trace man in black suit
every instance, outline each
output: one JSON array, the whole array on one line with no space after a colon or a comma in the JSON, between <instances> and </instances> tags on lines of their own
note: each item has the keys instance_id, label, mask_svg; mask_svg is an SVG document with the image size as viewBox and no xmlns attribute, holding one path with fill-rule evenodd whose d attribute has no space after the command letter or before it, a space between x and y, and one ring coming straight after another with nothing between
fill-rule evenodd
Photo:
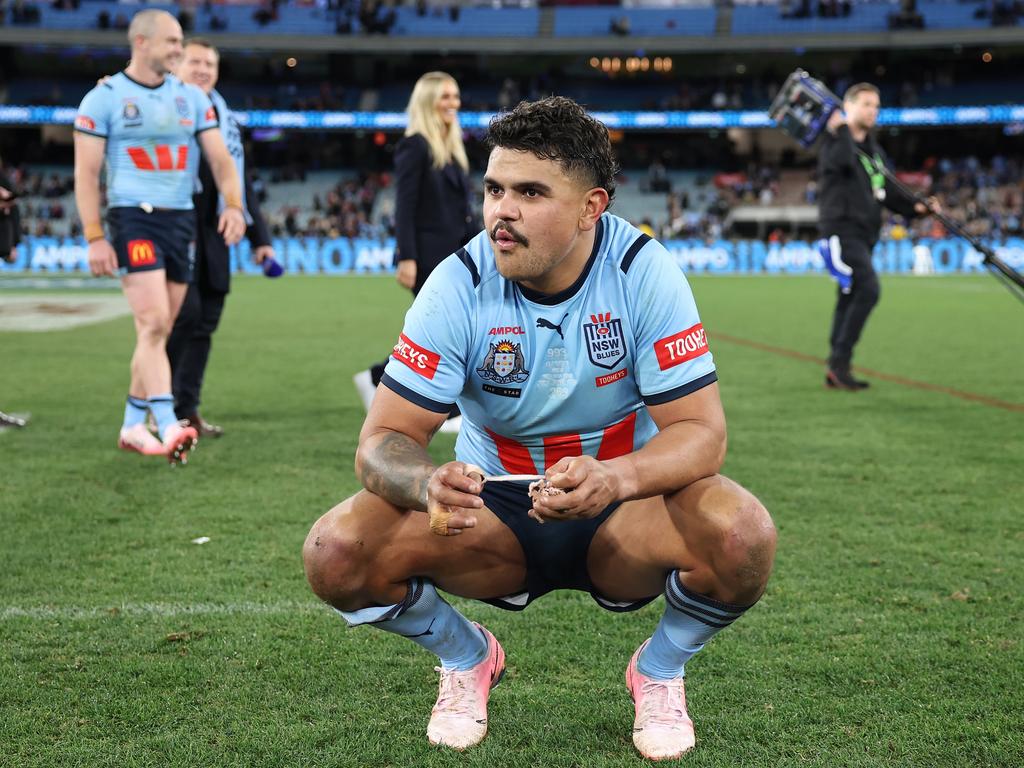
<instances>
[{"instance_id":1,"label":"man in black suit","mask_svg":"<svg viewBox=\"0 0 1024 768\"><path fill-rule=\"evenodd\" d=\"M229 249L217 231L218 213L223 204L215 186L211 170L205 159L200 158L197 173L201 188L194 196L197 224L195 282L191 285L168 341L167 350L172 370L176 414L179 418L189 420L202 436L218 437L224 433L221 427L205 421L199 413L200 394L211 345L211 336L218 326L230 284L230 264ZM183 61L177 75L184 81L200 87L210 98L218 112L225 143L237 166L244 188L243 205L247 214L247 236L253 249L254 260L258 263L275 256L269 233L260 211L257 197L246 174L243 144L239 125L215 87L219 73L219 52L207 41L194 37L185 44Z\"/></svg>"},{"instance_id":2,"label":"man in black suit","mask_svg":"<svg viewBox=\"0 0 1024 768\"><path fill-rule=\"evenodd\" d=\"M0 172L0 259L13 263L17 257L17 246L20 241L21 230L19 209L16 200L17 196L15 186L5 173ZM25 426L26 419L0 412L0 429L11 428L19 428Z\"/></svg>"}]
</instances>

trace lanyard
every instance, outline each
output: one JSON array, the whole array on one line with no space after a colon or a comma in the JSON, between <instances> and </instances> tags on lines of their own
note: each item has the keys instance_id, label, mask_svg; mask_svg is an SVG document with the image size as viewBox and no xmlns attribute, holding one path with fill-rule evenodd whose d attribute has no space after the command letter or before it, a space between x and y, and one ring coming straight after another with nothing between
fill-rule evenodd
<instances>
[{"instance_id":1,"label":"lanyard","mask_svg":"<svg viewBox=\"0 0 1024 768\"><path fill-rule=\"evenodd\" d=\"M883 166L883 161L877 152L872 159L863 154L858 156L869 178L873 192L878 196L878 190L884 190L885 184L885 177L881 170Z\"/></svg>"}]
</instances>

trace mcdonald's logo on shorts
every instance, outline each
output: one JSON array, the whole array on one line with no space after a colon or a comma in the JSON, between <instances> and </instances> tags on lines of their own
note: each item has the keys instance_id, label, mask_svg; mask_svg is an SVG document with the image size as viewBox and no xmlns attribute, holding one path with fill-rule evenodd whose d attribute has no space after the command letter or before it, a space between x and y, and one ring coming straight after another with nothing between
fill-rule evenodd
<instances>
[{"instance_id":1,"label":"mcdonald's logo on shorts","mask_svg":"<svg viewBox=\"0 0 1024 768\"><path fill-rule=\"evenodd\" d=\"M148 266L156 264L156 256L154 244L151 240L133 240L128 242L127 248L129 259L129 266L134 267Z\"/></svg>"}]
</instances>

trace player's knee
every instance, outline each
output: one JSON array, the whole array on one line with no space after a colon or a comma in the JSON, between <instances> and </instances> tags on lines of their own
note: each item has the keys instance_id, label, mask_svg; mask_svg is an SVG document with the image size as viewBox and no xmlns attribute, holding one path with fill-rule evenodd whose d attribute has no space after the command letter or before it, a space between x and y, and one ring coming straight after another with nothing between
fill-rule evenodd
<instances>
[{"instance_id":1,"label":"player's knee","mask_svg":"<svg viewBox=\"0 0 1024 768\"><path fill-rule=\"evenodd\" d=\"M743 604L751 603L758 599L765 589L773 564L777 538L775 526L767 510L754 496L744 492L729 518L723 533L721 550L717 559L719 577L732 593L731 602Z\"/></svg>"},{"instance_id":2,"label":"player's knee","mask_svg":"<svg viewBox=\"0 0 1024 768\"><path fill-rule=\"evenodd\" d=\"M345 525L344 509L346 502L324 514L311 528L303 548L303 560L307 579L314 593L323 600L336 608L352 610L359 607L359 596L365 584L365 559L364 544L356 532Z\"/></svg>"},{"instance_id":3,"label":"player's knee","mask_svg":"<svg viewBox=\"0 0 1024 768\"><path fill-rule=\"evenodd\" d=\"M144 314L137 319L138 335L143 342L155 344L165 344L170 334L172 323L168 313L153 312Z\"/></svg>"}]
</instances>

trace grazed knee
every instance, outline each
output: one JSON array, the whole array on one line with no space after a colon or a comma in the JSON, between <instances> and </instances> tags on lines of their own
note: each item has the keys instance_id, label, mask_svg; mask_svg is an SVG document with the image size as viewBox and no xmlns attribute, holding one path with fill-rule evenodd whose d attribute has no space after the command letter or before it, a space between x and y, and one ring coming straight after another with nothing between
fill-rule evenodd
<instances>
[{"instance_id":1,"label":"grazed knee","mask_svg":"<svg viewBox=\"0 0 1024 768\"><path fill-rule=\"evenodd\" d=\"M770 515L761 503L751 495L744 492L739 498L734 499L732 514L725 516L721 539L721 548L715 560L715 570L726 591L732 593L728 601L740 604L749 604L757 600L765 589L773 564L777 538L776 530Z\"/></svg>"},{"instance_id":2,"label":"grazed knee","mask_svg":"<svg viewBox=\"0 0 1024 768\"><path fill-rule=\"evenodd\" d=\"M351 502L345 502L326 513L312 527L306 539L303 549L303 559L307 579L314 593L327 603L342 610L355 610L363 606L361 595L366 585L367 556L365 543L351 524L346 526L345 509Z\"/></svg>"}]
</instances>

